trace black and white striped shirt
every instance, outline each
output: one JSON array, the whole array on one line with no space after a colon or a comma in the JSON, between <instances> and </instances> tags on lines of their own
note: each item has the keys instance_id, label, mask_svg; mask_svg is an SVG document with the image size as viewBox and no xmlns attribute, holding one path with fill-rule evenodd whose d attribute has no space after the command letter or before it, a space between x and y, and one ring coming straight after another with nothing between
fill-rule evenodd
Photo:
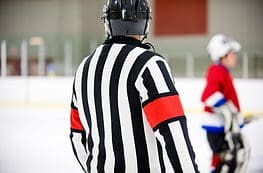
<instances>
[{"instance_id":1,"label":"black and white striped shirt","mask_svg":"<svg viewBox=\"0 0 263 173\"><path fill-rule=\"evenodd\" d=\"M171 73L167 63L164 58L157 54L148 50L148 46L135 39L126 37L114 37L100 46L89 56L83 60L78 69L74 80L72 101L71 106L71 139L74 152L80 164L85 172L98 173L165 173L174 172L178 173L183 172L188 173L199 172L194 160L194 153L188 136L186 120L180 101L178 94L175 88Z\"/></svg>"}]
</instances>

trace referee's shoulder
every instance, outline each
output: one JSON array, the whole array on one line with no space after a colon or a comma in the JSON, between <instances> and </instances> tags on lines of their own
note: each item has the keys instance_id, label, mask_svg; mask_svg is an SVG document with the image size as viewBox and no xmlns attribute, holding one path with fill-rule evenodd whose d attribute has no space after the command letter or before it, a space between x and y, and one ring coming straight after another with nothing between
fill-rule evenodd
<instances>
[{"instance_id":1,"label":"referee's shoulder","mask_svg":"<svg viewBox=\"0 0 263 173\"><path fill-rule=\"evenodd\" d=\"M147 58L151 57L150 59L154 57L157 57L161 59L165 60L165 57L155 51L154 47L146 45L144 46L146 47L141 47L137 46L135 47L143 49L144 51L141 55L142 59L143 57Z\"/></svg>"}]
</instances>

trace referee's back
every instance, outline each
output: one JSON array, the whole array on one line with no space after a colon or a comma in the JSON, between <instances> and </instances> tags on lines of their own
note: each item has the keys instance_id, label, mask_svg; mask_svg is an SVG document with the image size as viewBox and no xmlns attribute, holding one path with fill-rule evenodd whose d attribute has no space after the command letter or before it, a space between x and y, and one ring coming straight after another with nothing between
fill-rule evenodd
<instances>
[{"instance_id":1,"label":"referee's back","mask_svg":"<svg viewBox=\"0 0 263 173\"><path fill-rule=\"evenodd\" d=\"M83 60L78 69L74 81L71 108L71 139L74 152L80 164L85 172L128 173L135 173L184 172L188 173L195 172L199 172L194 160L194 155L188 135L186 120L174 82L169 68L164 58L157 54L148 50L148 46L133 38L121 36L106 40L104 44L100 46L89 56Z\"/></svg>"}]
</instances>

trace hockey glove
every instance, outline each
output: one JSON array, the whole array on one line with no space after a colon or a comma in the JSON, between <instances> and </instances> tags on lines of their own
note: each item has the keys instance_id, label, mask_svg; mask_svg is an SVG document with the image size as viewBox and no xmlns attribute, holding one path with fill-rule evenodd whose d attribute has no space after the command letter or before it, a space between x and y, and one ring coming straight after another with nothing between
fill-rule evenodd
<instances>
[{"instance_id":1,"label":"hockey glove","mask_svg":"<svg viewBox=\"0 0 263 173\"><path fill-rule=\"evenodd\" d=\"M238 118L239 114L232 103L233 102L226 102L225 104L219 107L215 108L214 109L215 112L223 119L224 123L224 131L227 135L228 132L236 133L239 133L240 131L239 122Z\"/></svg>"}]
</instances>

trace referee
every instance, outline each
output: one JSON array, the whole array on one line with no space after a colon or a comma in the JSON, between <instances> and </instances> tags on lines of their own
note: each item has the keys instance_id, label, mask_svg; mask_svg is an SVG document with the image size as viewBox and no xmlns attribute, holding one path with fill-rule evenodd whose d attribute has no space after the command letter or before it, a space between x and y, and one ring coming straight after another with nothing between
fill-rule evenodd
<instances>
[{"instance_id":1,"label":"referee","mask_svg":"<svg viewBox=\"0 0 263 173\"><path fill-rule=\"evenodd\" d=\"M196 164L193 150L188 136L186 120L179 96L174 84L171 72L165 59L160 55L149 50L149 46L141 42L147 35L149 27L150 13L150 8L147 0L108 0L103 10L103 17L107 38L105 42L94 50L92 54L85 58L80 65L76 73L73 86L73 90L71 106L71 132L70 136L74 153L83 170L90 173L169 173L173 172L178 173L190 173L199 172Z\"/></svg>"}]
</instances>

